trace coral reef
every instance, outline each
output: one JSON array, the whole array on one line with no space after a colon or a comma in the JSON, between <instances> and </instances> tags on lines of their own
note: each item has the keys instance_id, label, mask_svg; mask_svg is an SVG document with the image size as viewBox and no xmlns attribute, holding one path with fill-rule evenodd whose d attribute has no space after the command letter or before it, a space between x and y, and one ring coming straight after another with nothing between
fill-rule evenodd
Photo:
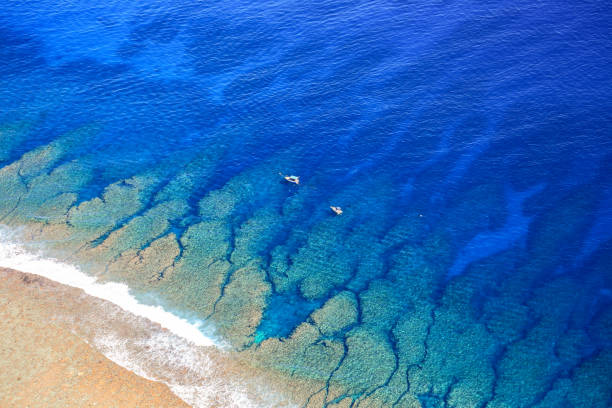
<instances>
[{"instance_id":1,"label":"coral reef","mask_svg":"<svg viewBox=\"0 0 612 408\"><path fill-rule=\"evenodd\" d=\"M94 125L80 128L27 152L0 169L0 215L2 223L20 229L23 239L46 243L47 252L77 263L101 279L126 281L138 295L193 317L209 319L219 335L255 367L293 379L305 396L304 407L606 407L609 403L612 360L610 323L612 318L609 242L590 252L588 271L566 270L572 263L554 255L564 251L572 237L589 232L588 221L571 215L588 208L597 208L597 195L587 187L576 187L579 193L562 197L552 209L539 215L529 214L529 205L546 187L537 184L518 192L485 184L461 191L461 200L438 207L422 216L425 199L417 195L413 205L400 214L393 212L392 185L376 174L359 182L334 187L333 202L350 203L338 218L318 207L322 194L307 184L297 187L285 184L276 175L287 152L228 176L223 183L216 182L218 162L227 153L224 147L186 158L181 169L162 165L107 184L97 196L87 197L84 191L93 178L87 155L74 155L98 131ZM7 153L20 143L17 133L29 131L26 125L8 124L0 130ZM316 173L309 181L313 184L326 182ZM454 228L456 217L462 217L461 229Z\"/></svg>"}]
</instances>

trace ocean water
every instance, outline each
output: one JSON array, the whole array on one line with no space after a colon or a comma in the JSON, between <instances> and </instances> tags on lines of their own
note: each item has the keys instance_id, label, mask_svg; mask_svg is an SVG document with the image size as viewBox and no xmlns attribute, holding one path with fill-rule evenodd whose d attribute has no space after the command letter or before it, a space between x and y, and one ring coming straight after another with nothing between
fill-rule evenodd
<instances>
[{"instance_id":1,"label":"ocean water","mask_svg":"<svg viewBox=\"0 0 612 408\"><path fill-rule=\"evenodd\" d=\"M0 220L13 239L101 280L128 286L138 301L173 313L179 321L240 353L254 366L304 385L293 401L306 407L607 407L612 405L612 10L606 2L336 1L232 1L52 2L38 1L0 3ZM300 186L285 183L280 174L300 175ZM336 217L328 206L341 206L345 213Z\"/></svg>"}]
</instances>

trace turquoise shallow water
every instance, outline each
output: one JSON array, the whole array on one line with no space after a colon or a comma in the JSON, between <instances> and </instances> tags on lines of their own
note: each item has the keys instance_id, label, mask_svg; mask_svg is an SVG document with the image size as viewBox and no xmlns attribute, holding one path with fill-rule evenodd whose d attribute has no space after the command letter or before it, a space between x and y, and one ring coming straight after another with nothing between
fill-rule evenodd
<instances>
[{"instance_id":1,"label":"turquoise shallow water","mask_svg":"<svg viewBox=\"0 0 612 408\"><path fill-rule=\"evenodd\" d=\"M419 3L326 1L315 4L284 2L144 2L139 4L36 1L0 4L0 220L59 258L79 264L86 273L128 283L142 300L161 304L181 316L208 321L218 336L249 357L253 364L314 385L301 402L309 406L484 407L610 407L612 354L612 226L610 10L604 2L423 2ZM279 173L300 175L300 186L285 183ZM329 205L342 206L344 215L334 216Z\"/></svg>"}]
</instances>

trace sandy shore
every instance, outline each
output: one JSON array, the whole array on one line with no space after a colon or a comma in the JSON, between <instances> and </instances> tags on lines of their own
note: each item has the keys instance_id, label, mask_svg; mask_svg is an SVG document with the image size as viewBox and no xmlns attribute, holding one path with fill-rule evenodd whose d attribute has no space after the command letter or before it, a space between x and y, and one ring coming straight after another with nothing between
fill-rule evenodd
<instances>
[{"instance_id":1,"label":"sandy shore","mask_svg":"<svg viewBox=\"0 0 612 408\"><path fill-rule=\"evenodd\" d=\"M79 290L61 285L41 277L0 268L0 370L0 407L13 407L185 407L189 406L174 395L166 385L143 378L109 360L69 327L66 313L83 309L85 300Z\"/></svg>"},{"instance_id":2,"label":"sandy shore","mask_svg":"<svg viewBox=\"0 0 612 408\"><path fill-rule=\"evenodd\" d=\"M43 407L179 407L232 408L291 407L301 405L290 401L304 401L311 388L319 385L287 378L283 374L257 368L238 354L218 347L197 345L144 317L135 315L108 301L87 294L81 289L65 285L38 275L0 267L0 374L0 408Z\"/></svg>"}]
</instances>

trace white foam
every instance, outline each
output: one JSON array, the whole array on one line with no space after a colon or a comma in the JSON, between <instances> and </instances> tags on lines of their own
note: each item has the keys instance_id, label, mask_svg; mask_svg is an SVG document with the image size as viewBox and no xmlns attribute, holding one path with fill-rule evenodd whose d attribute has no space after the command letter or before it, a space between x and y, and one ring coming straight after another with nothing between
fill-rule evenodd
<instances>
[{"instance_id":1,"label":"white foam","mask_svg":"<svg viewBox=\"0 0 612 408\"><path fill-rule=\"evenodd\" d=\"M214 346L223 350L224 345L204 335L201 330L202 322L189 322L159 307L142 304L130 294L128 286L118 283L103 283L84 273L75 266L45 256L16 243L15 233L0 225L0 266L44 277L62 284L82 289L87 294L113 303L130 314L143 317L166 328L167 332L152 331L141 337L125 339L108 330L96 334L92 340L95 347L110 360L144 378L165 383L174 394L193 407L202 408L221 406L232 408L290 407L282 396L271 393L266 389L257 389L258 402L254 401L244 382L218 376L210 355L213 349L199 346Z\"/></svg>"},{"instance_id":2,"label":"white foam","mask_svg":"<svg viewBox=\"0 0 612 408\"><path fill-rule=\"evenodd\" d=\"M202 322L192 323L165 310L161 307L142 304L130 294L129 287L124 284L111 282L105 283L98 282L96 278L87 275L74 266L54 259L45 258L40 255L29 252L17 244L0 240L0 267L15 269L24 272L41 276L65 285L81 289L87 294L113 303L128 312L138 316L144 317L160 325L164 328L198 346L215 346L216 344L212 339L204 335L201 330Z\"/></svg>"},{"instance_id":3,"label":"white foam","mask_svg":"<svg viewBox=\"0 0 612 408\"><path fill-rule=\"evenodd\" d=\"M244 383L233 381L218 375L214 364L206 353L202 353L200 348L189 347L189 343L178 341L169 333L158 333L152 334L151 338L130 339L129 343L111 333L104 333L96 337L94 341L97 348L111 360L145 378L166 383L172 392L193 407L206 408L221 406L229 408L256 408L286 406L281 400L263 391L262 394L268 396L268 402L263 404L256 403L250 399ZM146 355L142 352L146 349Z\"/></svg>"}]
</instances>

